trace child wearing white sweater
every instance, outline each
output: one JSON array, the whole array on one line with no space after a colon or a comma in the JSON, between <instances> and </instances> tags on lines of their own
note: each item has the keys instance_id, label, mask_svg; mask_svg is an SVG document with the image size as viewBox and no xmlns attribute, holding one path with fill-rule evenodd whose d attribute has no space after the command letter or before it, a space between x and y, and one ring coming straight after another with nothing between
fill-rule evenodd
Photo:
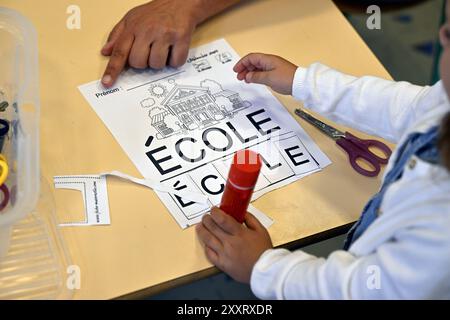
<instances>
[{"instance_id":1,"label":"child wearing white sweater","mask_svg":"<svg viewBox=\"0 0 450 320\"><path fill-rule=\"evenodd\" d=\"M450 92L450 24L446 23L441 29L440 37L443 48L440 67L442 80L430 87L417 86L404 82L395 82L368 76L359 78L344 74L319 63L313 64L307 68L298 67L277 56L262 54L250 54L240 60L234 68L239 80L267 85L281 94L291 94L308 108L338 122L397 143L397 148L390 159L379 191L366 205L359 220L350 231L343 250L335 251L326 259L316 257L299 250L292 252L285 249L273 249L269 235L264 228L251 214L247 214L245 224L241 225L217 208L213 208L210 215L205 215L197 228L198 237L205 245L206 256L215 265L238 281L249 282L255 295L264 299L408 299L450 298L450 105L448 97ZM374 271L380 278L373 282Z\"/></svg>"}]
</instances>

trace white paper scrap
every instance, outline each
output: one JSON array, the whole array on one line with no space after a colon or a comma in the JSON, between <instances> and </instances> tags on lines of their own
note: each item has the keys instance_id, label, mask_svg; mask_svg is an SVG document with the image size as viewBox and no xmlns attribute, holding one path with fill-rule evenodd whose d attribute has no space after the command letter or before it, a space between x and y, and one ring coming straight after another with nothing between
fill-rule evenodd
<instances>
[{"instance_id":1,"label":"white paper scrap","mask_svg":"<svg viewBox=\"0 0 450 320\"><path fill-rule=\"evenodd\" d=\"M266 229L270 227L274 222L271 218L258 209L252 205L250 204L247 210L249 212L255 216L259 221Z\"/></svg>"},{"instance_id":2,"label":"white paper scrap","mask_svg":"<svg viewBox=\"0 0 450 320\"><path fill-rule=\"evenodd\" d=\"M109 225L110 221L109 204L107 190L107 176L115 177L156 190L176 193L180 196L191 201L198 201L201 203L206 203L207 197L202 194L189 192L180 192L163 186L159 183L146 179L140 179L118 171L111 171L98 174L90 175L58 176L54 176L54 185L56 189L64 189L77 190L81 192L83 196L85 211L85 220L80 222L67 222L59 224L61 226L78 226L101 225ZM248 211L254 214L267 229L273 222L269 217L254 207L250 205Z\"/></svg>"},{"instance_id":3,"label":"white paper scrap","mask_svg":"<svg viewBox=\"0 0 450 320\"><path fill-rule=\"evenodd\" d=\"M179 191L149 179L140 179L118 171L111 171L98 174L88 175L58 176L54 176L54 186L58 189L64 189L77 190L81 192L83 197L85 213L85 217L84 221L76 222L67 222L59 224L61 226L78 226L101 225L109 225L110 221L109 204L107 190L107 184L106 177L110 176L119 178L163 192L172 192L186 201L194 201L202 204L206 204L208 199L204 194L186 191Z\"/></svg>"},{"instance_id":4,"label":"white paper scrap","mask_svg":"<svg viewBox=\"0 0 450 320\"><path fill-rule=\"evenodd\" d=\"M164 184L154 181L150 179L142 179L131 176L118 171L113 171L109 172L101 173L100 176L111 176L130 181L137 184L142 185L154 190L164 192L169 192L180 197L184 200L191 201L202 204L206 204L208 200L208 197L202 193L179 190L166 186Z\"/></svg>"},{"instance_id":5,"label":"white paper scrap","mask_svg":"<svg viewBox=\"0 0 450 320\"><path fill-rule=\"evenodd\" d=\"M56 189L64 189L77 190L81 192L84 200L85 216L85 220L78 222L65 222L58 225L63 226L79 226L102 225L109 225L110 223L109 205L108 198L106 177L98 175L80 175L76 176L54 176L54 185Z\"/></svg>"}]
</instances>

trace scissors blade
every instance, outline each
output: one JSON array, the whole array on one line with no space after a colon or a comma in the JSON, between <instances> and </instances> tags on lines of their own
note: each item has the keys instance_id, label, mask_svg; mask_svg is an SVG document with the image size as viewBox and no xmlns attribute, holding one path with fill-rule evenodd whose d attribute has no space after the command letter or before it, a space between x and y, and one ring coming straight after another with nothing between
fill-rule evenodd
<instances>
[{"instance_id":1,"label":"scissors blade","mask_svg":"<svg viewBox=\"0 0 450 320\"><path fill-rule=\"evenodd\" d=\"M341 131L329 125L328 125L316 118L311 115L300 109L296 109L294 113L311 124L320 130L328 136L334 140L336 140L345 136L345 134Z\"/></svg>"}]
</instances>

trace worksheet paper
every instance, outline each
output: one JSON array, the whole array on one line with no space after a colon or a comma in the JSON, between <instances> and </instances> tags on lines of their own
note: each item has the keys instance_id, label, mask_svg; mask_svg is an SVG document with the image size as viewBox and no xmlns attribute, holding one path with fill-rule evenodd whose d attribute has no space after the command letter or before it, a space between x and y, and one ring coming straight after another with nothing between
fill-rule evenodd
<instances>
[{"instance_id":1,"label":"worksheet paper","mask_svg":"<svg viewBox=\"0 0 450 320\"><path fill-rule=\"evenodd\" d=\"M188 200L170 192L155 191L180 226L184 228L199 222L203 214L209 211L211 205L219 205L233 154L238 150L248 148L260 153L263 163L262 171L256 186L253 200L270 191L281 187L317 171L331 163L326 156L265 86L239 82L232 68L240 57L225 40L221 39L190 50L186 65L177 69L169 68L159 71L130 69L123 73L113 88L105 90L99 80L79 86L80 91L117 140L143 176L179 191L183 190L204 194L209 198L206 204Z\"/></svg>"}]
</instances>

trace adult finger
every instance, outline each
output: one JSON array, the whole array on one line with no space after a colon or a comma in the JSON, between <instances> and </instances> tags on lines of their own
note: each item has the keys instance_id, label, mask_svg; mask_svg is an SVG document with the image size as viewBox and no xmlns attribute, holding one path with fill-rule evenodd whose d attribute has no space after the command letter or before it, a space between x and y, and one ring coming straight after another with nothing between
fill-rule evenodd
<instances>
[{"instance_id":1,"label":"adult finger","mask_svg":"<svg viewBox=\"0 0 450 320\"><path fill-rule=\"evenodd\" d=\"M185 39L177 41L173 44L170 51L169 64L172 67L179 67L183 65L186 61L188 54L190 42L190 38L186 39Z\"/></svg>"},{"instance_id":2,"label":"adult finger","mask_svg":"<svg viewBox=\"0 0 450 320\"><path fill-rule=\"evenodd\" d=\"M205 244L205 246L211 247L214 251L218 252L224 249L221 242L207 229L201 224L199 224L196 228L197 234L201 242Z\"/></svg>"},{"instance_id":3,"label":"adult finger","mask_svg":"<svg viewBox=\"0 0 450 320\"><path fill-rule=\"evenodd\" d=\"M161 69L165 67L168 60L168 56L170 43L167 42L162 40L160 40L152 43L148 60L148 64L151 68L156 69Z\"/></svg>"},{"instance_id":4,"label":"adult finger","mask_svg":"<svg viewBox=\"0 0 450 320\"><path fill-rule=\"evenodd\" d=\"M123 69L126 63L135 37L131 34L127 33L120 36L115 45L106 69L102 78L102 84L108 88L112 86Z\"/></svg>"},{"instance_id":5,"label":"adult finger","mask_svg":"<svg viewBox=\"0 0 450 320\"><path fill-rule=\"evenodd\" d=\"M106 56L110 56L112 52L114 46L117 40L120 36L124 28L125 24L123 20L123 19L117 23L112 30L109 35L106 43L101 50L102 55Z\"/></svg>"},{"instance_id":6,"label":"adult finger","mask_svg":"<svg viewBox=\"0 0 450 320\"><path fill-rule=\"evenodd\" d=\"M213 207L211 211L211 216L212 218L216 223L221 228L227 233L233 235L235 235L241 231L243 226L236 221L233 217L227 214L217 207Z\"/></svg>"},{"instance_id":7,"label":"adult finger","mask_svg":"<svg viewBox=\"0 0 450 320\"><path fill-rule=\"evenodd\" d=\"M202 222L205 227L216 237L221 241L223 241L227 238L228 234L220 227L219 227L209 214L205 214L202 219Z\"/></svg>"},{"instance_id":8,"label":"adult finger","mask_svg":"<svg viewBox=\"0 0 450 320\"><path fill-rule=\"evenodd\" d=\"M131 48L128 60L129 65L134 68L143 69L148 67L149 56L150 52L150 48L152 40L147 38L142 35L138 35L135 39Z\"/></svg>"}]
</instances>

